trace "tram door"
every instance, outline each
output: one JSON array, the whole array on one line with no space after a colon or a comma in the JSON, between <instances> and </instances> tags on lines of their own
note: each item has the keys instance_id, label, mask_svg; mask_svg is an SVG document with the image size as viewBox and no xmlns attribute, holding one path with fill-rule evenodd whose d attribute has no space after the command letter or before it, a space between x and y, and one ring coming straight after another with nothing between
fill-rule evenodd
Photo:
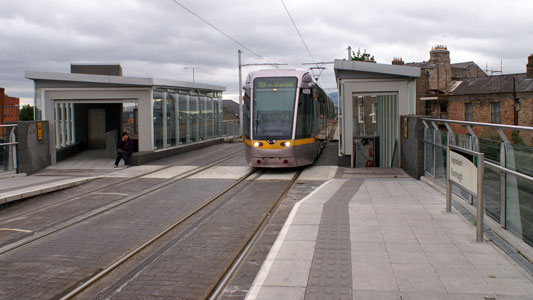
<instances>
[{"instance_id":1,"label":"tram door","mask_svg":"<svg viewBox=\"0 0 533 300\"><path fill-rule=\"evenodd\" d=\"M352 167L358 168L365 167L392 167L392 161L398 137L398 105L397 94L386 94L366 95L354 94L353 99L354 141L354 158L352 161Z\"/></svg>"}]
</instances>

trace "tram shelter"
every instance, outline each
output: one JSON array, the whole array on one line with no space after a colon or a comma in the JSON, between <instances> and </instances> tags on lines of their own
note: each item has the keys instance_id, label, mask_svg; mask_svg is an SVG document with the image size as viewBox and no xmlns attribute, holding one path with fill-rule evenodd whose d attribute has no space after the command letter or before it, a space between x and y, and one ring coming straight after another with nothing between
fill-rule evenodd
<instances>
[{"instance_id":1,"label":"tram shelter","mask_svg":"<svg viewBox=\"0 0 533 300\"><path fill-rule=\"evenodd\" d=\"M401 127L400 122L400 115L406 115L415 114L416 78L420 76L420 68L408 66L344 60L335 60L334 67L339 95L339 154L342 165L358 168L363 167L379 167L383 168L400 167L398 158L401 150L399 139Z\"/></svg>"},{"instance_id":2,"label":"tram shelter","mask_svg":"<svg viewBox=\"0 0 533 300\"><path fill-rule=\"evenodd\" d=\"M134 142L135 152L132 158L134 162L143 163L177 153L176 148L221 139L222 93L226 87L207 84L155 78L123 77L121 65L79 65L71 64L71 73L26 71L26 78L34 81L35 107L34 114L35 120L49 120L51 164L86 149L106 149L109 155L116 155L116 142L122 132L127 131Z\"/></svg>"}]
</instances>

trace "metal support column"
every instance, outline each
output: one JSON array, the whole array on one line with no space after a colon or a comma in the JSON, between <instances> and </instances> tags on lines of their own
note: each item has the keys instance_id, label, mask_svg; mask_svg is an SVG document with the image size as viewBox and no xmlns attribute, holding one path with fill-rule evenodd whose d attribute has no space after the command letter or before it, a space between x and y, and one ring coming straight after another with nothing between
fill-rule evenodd
<instances>
[{"instance_id":1,"label":"metal support column","mask_svg":"<svg viewBox=\"0 0 533 300\"><path fill-rule=\"evenodd\" d=\"M61 117L61 133L60 131L61 139L61 147L65 147L66 145L66 124L65 107L65 103L60 103Z\"/></svg>"},{"instance_id":2,"label":"metal support column","mask_svg":"<svg viewBox=\"0 0 533 300\"><path fill-rule=\"evenodd\" d=\"M75 104L71 102L70 107L71 111L70 115L71 119L71 135L72 133L71 139L71 143L74 144L76 143L76 138L75 121L75 112L74 108Z\"/></svg>"},{"instance_id":3,"label":"metal support column","mask_svg":"<svg viewBox=\"0 0 533 300\"><path fill-rule=\"evenodd\" d=\"M65 103L66 109L66 116L65 120L66 124L66 145L71 145L71 116L70 103Z\"/></svg>"},{"instance_id":4,"label":"metal support column","mask_svg":"<svg viewBox=\"0 0 533 300\"><path fill-rule=\"evenodd\" d=\"M162 115L161 119L162 123L162 147L165 148L169 146L168 143L168 114L167 109L168 103L167 101L168 93L164 92L162 97L163 99L162 108Z\"/></svg>"},{"instance_id":5,"label":"metal support column","mask_svg":"<svg viewBox=\"0 0 533 300\"><path fill-rule=\"evenodd\" d=\"M54 120L55 126L55 131L56 135L55 144L56 149L60 149L61 148L60 131L60 104L58 103L54 103L55 111L55 116Z\"/></svg>"},{"instance_id":6,"label":"metal support column","mask_svg":"<svg viewBox=\"0 0 533 300\"><path fill-rule=\"evenodd\" d=\"M238 60L239 80L239 108L240 136L244 135L243 134L243 108L242 104L243 99L242 90L242 73L241 54L242 52L239 48L238 53Z\"/></svg>"}]
</instances>

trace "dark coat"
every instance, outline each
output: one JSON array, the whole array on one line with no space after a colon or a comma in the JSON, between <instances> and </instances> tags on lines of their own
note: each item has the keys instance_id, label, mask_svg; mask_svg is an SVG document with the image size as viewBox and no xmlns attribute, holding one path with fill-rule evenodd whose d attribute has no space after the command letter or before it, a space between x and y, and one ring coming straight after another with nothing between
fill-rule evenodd
<instances>
[{"instance_id":1,"label":"dark coat","mask_svg":"<svg viewBox=\"0 0 533 300\"><path fill-rule=\"evenodd\" d=\"M122 138L118 146L118 149L121 149L125 151L128 155L132 153L133 151L133 143L132 139L128 137L126 141L122 141Z\"/></svg>"}]
</instances>

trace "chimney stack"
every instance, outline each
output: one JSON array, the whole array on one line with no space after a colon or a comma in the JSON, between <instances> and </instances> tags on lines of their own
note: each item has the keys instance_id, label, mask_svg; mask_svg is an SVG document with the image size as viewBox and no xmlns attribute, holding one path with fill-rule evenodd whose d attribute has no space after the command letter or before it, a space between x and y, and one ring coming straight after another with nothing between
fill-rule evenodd
<instances>
[{"instance_id":1,"label":"chimney stack","mask_svg":"<svg viewBox=\"0 0 533 300\"><path fill-rule=\"evenodd\" d=\"M533 78L533 54L530 54L527 60L526 70L527 68L526 77L529 78Z\"/></svg>"},{"instance_id":2,"label":"chimney stack","mask_svg":"<svg viewBox=\"0 0 533 300\"><path fill-rule=\"evenodd\" d=\"M449 57L450 52L447 50L447 46L443 45L437 45L431 48L433 49L430 52L430 58L429 62L432 63L439 64L437 63L446 64L450 64L450 55Z\"/></svg>"},{"instance_id":3,"label":"chimney stack","mask_svg":"<svg viewBox=\"0 0 533 300\"><path fill-rule=\"evenodd\" d=\"M402 58L400 57L393 57L392 64L393 65L404 65L404 62Z\"/></svg>"}]
</instances>

